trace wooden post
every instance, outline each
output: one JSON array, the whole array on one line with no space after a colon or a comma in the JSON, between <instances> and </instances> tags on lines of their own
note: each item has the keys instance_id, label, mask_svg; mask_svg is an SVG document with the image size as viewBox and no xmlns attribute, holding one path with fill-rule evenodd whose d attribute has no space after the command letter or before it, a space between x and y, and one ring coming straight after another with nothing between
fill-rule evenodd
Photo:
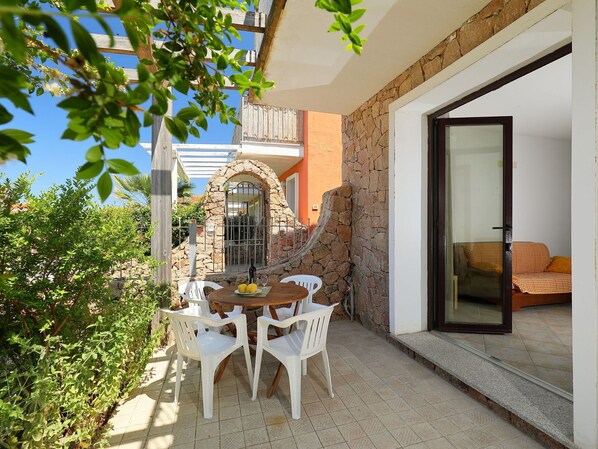
<instances>
[{"instance_id":1,"label":"wooden post","mask_svg":"<svg viewBox=\"0 0 598 449\"><path fill-rule=\"evenodd\" d=\"M191 219L189 225L189 262L190 276L192 277L196 275L196 247L197 249L196 242L197 230L196 219Z\"/></svg>"},{"instance_id":2,"label":"wooden post","mask_svg":"<svg viewBox=\"0 0 598 449\"><path fill-rule=\"evenodd\" d=\"M156 269L155 280L158 285L164 288L168 293L171 280L172 228L172 137L166 128L163 117L154 117L154 122L152 128L152 153L151 158L152 162L151 183L151 222L155 226L151 241L151 253L160 264ZM172 104L170 99L167 115L171 114ZM164 301L168 304L169 299L165 294Z\"/></svg>"}]
</instances>

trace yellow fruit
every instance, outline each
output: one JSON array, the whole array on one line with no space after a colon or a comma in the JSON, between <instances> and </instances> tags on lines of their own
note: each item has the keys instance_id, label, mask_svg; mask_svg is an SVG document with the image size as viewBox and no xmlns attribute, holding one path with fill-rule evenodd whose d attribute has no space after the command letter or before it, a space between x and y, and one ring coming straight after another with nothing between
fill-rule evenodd
<instances>
[{"instance_id":1,"label":"yellow fruit","mask_svg":"<svg viewBox=\"0 0 598 449\"><path fill-rule=\"evenodd\" d=\"M252 283L248 285L247 286L246 292L249 293L253 293L257 291L257 285L253 283Z\"/></svg>"},{"instance_id":2,"label":"yellow fruit","mask_svg":"<svg viewBox=\"0 0 598 449\"><path fill-rule=\"evenodd\" d=\"M248 285L246 284L240 284L239 286L238 284L238 289L239 293L246 293L248 288Z\"/></svg>"}]
</instances>

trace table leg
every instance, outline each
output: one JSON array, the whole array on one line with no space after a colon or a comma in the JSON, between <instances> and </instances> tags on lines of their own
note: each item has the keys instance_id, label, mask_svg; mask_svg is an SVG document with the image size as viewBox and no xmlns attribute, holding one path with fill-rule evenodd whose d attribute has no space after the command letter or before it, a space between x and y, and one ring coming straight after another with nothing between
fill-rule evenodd
<instances>
[{"instance_id":1,"label":"table leg","mask_svg":"<svg viewBox=\"0 0 598 449\"><path fill-rule=\"evenodd\" d=\"M278 387L279 382L281 377L284 370L284 365L280 362L276 373L272 383L267 393L267 398L269 398L274 395Z\"/></svg>"},{"instance_id":2,"label":"table leg","mask_svg":"<svg viewBox=\"0 0 598 449\"><path fill-rule=\"evenodd\" d=\"M232 355L229 355L221 362L215 375L214 380L214 384L215 384L219 381L222 376L231 356Z\"/></svg>"},{"instance_id":3,"label":"table leg","mask_svg":"<svg viewBox=\"0 0 598 449\"><path fill-rule=\"evenodd\" d=\"M215 302L213 302L214 307L221 318L224 319L228 317L228 316L223 310L220 304ZM236 329L234 325L235 324L230 323L226 325L229 327L228 328L234 337L236 337Z\"/></svg>"}]
</instances>

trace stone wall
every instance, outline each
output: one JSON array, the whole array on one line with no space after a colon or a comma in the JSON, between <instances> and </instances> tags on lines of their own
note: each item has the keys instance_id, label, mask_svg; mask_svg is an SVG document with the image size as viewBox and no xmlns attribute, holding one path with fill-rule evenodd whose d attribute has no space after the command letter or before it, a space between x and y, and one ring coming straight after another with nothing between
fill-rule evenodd
<instances>
[{"instance_id":1,"label":"stone wall","mask_svg":"<svg viewBox=\"0 0 598 449\"><path fill-rule=\"evenodd\" d=\"M388 263L388 182L389 104L436 74L541 3L544 0L492 0L480 12L469 19L459 28L392 81L353 113L343 118L343 180L353 187L353 236L351 244L351 258L354 266L353 281L357 317L368 328L383 334L389 332Z\"/></svg>"},{"instance_id":2,"label":"stone wall","mask_svg":"<svg viewBox=\"0 0 598 449\"><path fill-rule=\"evenodd\" d=\"M315 302L326 304L341 302L348 298L350 289L352 268L350 260L351 224L352 212L351 186L343 185L324 194L319 223L312 233L308 242L300 251L281 263L258 270L258 274L267 273L273 281L290 275L301 274L311 274L323 278L323 286L314 298ZM231 275L223 273L218 273L195 279L207 279L223 285L244 283L247 277L246 273ZM339 305L335 311L334 317L338 319L344 316L343 308ZM180 279L184 281L194 279Z\"/></svg>"}]
</instances>

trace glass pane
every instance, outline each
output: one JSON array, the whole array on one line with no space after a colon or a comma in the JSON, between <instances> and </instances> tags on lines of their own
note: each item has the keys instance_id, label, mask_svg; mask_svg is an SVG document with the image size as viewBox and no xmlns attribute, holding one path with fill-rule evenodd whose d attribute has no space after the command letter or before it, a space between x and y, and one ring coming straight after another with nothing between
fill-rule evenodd
<instances>
[{"instance_id":1,"label":"glass pane","mask_svg":"<svg viewBox=\"0 0 598 449\"><path fill-rule=\"evenodd\" d=\"M502 310L503 262L504 247L502 226L503 222L503 125L451 125L446 127L445 191L446 195L445 220L446 250L445 323L501 324L503 320Z\"/></svg>"}]
</instances>

